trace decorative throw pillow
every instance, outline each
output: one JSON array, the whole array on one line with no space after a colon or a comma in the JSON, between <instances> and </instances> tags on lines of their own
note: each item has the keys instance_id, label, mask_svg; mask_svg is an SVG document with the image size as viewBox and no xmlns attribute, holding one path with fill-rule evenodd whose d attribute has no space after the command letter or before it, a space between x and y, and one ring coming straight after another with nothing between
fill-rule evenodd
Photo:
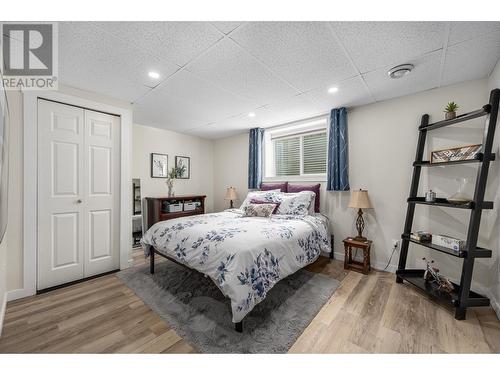
<instances>
[{"instance_id":1,"label":"decorative throw pillow","mask_svg":"<svg viewBox=\"0 0 500 375\"><path fill-rule=\"evenodd\" d=\"M275 190L277 189L281 191L282 192L287 192L287 190L288 182L284 182L282 183L261 183L260 190L263 191Z\"/></svg>"},{"instance_id":2,"label":"decorative throw pillow","mask_svg":"<svg viewBox=\"0 0 500 375\"><path fill-rule=\"evenodd\" d=\"M311 191L315 193L314 210L314 212L319 213L320 211L320 184L310 185L293 185L289 184L288 187L288 193L293 193L305 191Z\"/></svg>"},{"instance_id":3,"label":"decorative throw pillow","mask_svg":"<svg viewBox=\"0 0 500 375\"><path fill-rule=\"evenodd\" d=\"M315 192L305 191L297 193L281 193L281 202L277 212L277 214L285 215L304 216L309 214L309 209L314 201L315 196Z\"/></svg>"},{"instance_id":4,"label":"decorative throw pillow","mask_svg":"<svg viewBox=\"0 0 500 375\"><path fill-rule=\"evenodd\" d=\"M276 204L268 203L258 204L254 204L250 203L245 207L243 216L248 217L266 217L266 218L270 217L273 212L276 208Z\"/></svg>"},{"instance_id":5,"label":"decorative throw pillow","mask_svg":"<svg viewBox=\"0 0 500 375\"><path fill-rule=\"evenodd\" d=\"M255 199L251 199L250 203L253 204L269 204L270 202L265 200L254 198ZM272 203L276 206L273 212L271 213L275 214L277 211L279 207L280 203Z\"/></svg>"},{"instance_id":6,"label":"decorative throw pillow","mask_svg":"<svg viewBox=\"0 0 500 375\"><path fill-rule=\"evenodd\" d=\"M279 203L281 200L280 194L281 194L279 190L271 190L269 191L254 191L248 192L247 196L240 207L240 209L244 211L245 207L250 203L252 199L257 199L270 203Z\"/></svg>"}]
</instances>

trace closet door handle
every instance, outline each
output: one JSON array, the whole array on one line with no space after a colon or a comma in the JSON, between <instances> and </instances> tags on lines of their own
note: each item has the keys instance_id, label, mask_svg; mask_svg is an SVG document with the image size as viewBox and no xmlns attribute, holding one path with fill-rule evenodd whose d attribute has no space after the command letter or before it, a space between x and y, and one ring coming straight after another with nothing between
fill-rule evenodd
<instances>
[{"instance_id":1,"label":"closet door handle","mask_svg":"<svg viewBox=\"0 0 500 375\"><path fill-rule=\"evenodd\" d=\"M82 202L81 198L80 200L79 198L76 202L77 204L81 204Z\"/></svg>"}]
</instances>

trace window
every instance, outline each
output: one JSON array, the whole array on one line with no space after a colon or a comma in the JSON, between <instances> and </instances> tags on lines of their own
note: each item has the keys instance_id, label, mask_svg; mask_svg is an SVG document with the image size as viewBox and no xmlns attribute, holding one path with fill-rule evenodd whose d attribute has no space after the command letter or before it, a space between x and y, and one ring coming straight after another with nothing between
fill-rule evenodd
<instances>
[{"instance_id":1,"label":"window","mask_svg":"<svg viewBox=\"0 0 500 375\"><path fill-rule=\"evenodd\" d=\"M326 174L327 154L327 141L326 118L322 118L324 119L306 122L293 126L282 127L266 130L264 139L265 145L265 178L277 178L285 176L310 177L317 176L323 176Z\"/></svg>"}]
</instances>

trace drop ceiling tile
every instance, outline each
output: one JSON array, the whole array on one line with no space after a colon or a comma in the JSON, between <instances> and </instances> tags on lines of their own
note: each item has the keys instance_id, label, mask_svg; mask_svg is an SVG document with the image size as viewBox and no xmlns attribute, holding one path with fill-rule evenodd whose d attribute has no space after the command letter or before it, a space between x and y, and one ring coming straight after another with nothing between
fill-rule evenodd
<instances>
[{"instance_id":1,"label":"drop ceiling tile","mask_svg":"<svg viewBox=\"0 0 500 375\"><path fill-rule=\"evenodd\" d=\"M259 127L265 128L270 126L275 119L275 114L268 109L263 107L264 108L259 108L252 111L255 115L255 117L249 117L248 114L244 114L230 118L224 120L215 124L222 129L235 130L244 130Z\"/></svg>"},{"instance_id":2,"label":"drop ceiling tile","mask_svg":"<svg viewBox=\"0 0 500 375\"><path fill-rule=\"evenodd\" d=\"M150 98L149 100L134 104L133 111L134 123L175 131L181 131L195 127L198 127L205 123L203 119L198 118L190 111L189 106L181 101L174 98Z\"/></svg>"},{"instance_id":3,"label":"drop ceiling tile","mask_svg":"<svg viewBox=\"0 0 500 375\"><path fill-rule=\"evenodd\" d=\"M236 116L214 123L188 130L187 133L208 138L219 138L241 133L255 127L268 127L275 117L272 112L265 108L260 108L253 111L255 113L255 117L250 117L246 114Z\"/></svg>"},{"instance_id":4,"label":"drop ceiling tile","mask_svg":"<svg viewBox=\"0 0 500 375\"><path fill-rule=\"evenodd\" d=\"M251 99L255 106L265 105L280 98L286 97L299 93L273 74L261 64L258 62L230 39L225 39L201 57L188 65L187 69L194 74L219 86L229 91Z\"/></svg>"},{"instance_id":5,"label":"drop ceiling tile","mask_svg":"<svg viewBox=\"0 0 500 375\"><path fill-rule=\"evenodd\" d=\"M484 78L488 76L492 71L495 65L500 58L500 32L496 32L452 46L447 49L444 68L442 84L446 85L469 80Z\"/></svg>"},{"instance_id":6,"label":"drop ceiling tile","mask_svg":"<svg viewBox=\"0 0 500 375\"><path fill-rule=\"evenodd\" d=\"M355 71L342 49L334 37L327 23L323 22L252 22L242 26L233 32L230 37L263 62L271 69L301 91L305 91L321 86L326 82L335 82L356 75Z\"/></svg>"},{"instance_id":7,"label":"drop ceiling tile","mask_svg":"<svg viewBox=\"0 0 500 375\"><path fill-rule=\"evenodd\" d=\"M215 26L218 30L227 35L243 23L244 22L238 21L215 21L210 23Z\"/></svg>"},{"instance_id":8,"label":"drop ceiling tile","mask_svg":"<svg viewBox=\"0 0 500 375\"><path fill-rule=\"evenodd\" d=\"M443 47L446 27L446 22L332 22L331 24L359 70L363 73L398 62L404 63L408 60L425 54Z\"/></svg>"},{"instance_id":9,"label":"drop ceiling tile","mask_svg":"<svg viewBox=\"0 0 500 375\"><path fill-rule=\"evenodd\" d=\"M223 37L214 27L207 22L94 22L95 25L104 30L125 41L143 49L156 56L164 61L183 66L188 62L200 54L214 44Z\"/></svg>"},{"instance_id":10,"label":"drop ceiling tile","mask_svg":"<svg viewBox=\"0 0 500 375\"><path fill-rule=\"evenodd\" d=\"M500 22L480 22L462 21L460 22L450 22L450 32L448 44L449 46L465 41L470 40L483 35L500 30Z\"/></svg>"},{"instance_id":11,"label":"drop ceiling tile","mask_svg":"<svg viewBox=\"0 0 500 375\"><path fill-rule=\"evenodd\" d=\"M363 77L375 99L378 101L406 95L426 90L437 87L439 83L440 66L442 51L437 51L416 59L411 59L407 61L415 66L410 74L400 79L391 79L387 73L392 65L364 74Z\"/></svg>"},{"instance_id":12,"label":"drop ceiling tile","mask_svg":"<svg viewBox=\"0 0 500 375\"><path fill-rule=\"evenodd\" d=\"M235 135L242 134L245 130L230 130L232 129L224 130L219 128L211 125L207 125L199 128L189 130L182 132L185 134L214 140L233 136Z\"/></svg>"},{"instance_id":13,"label":"drop ceiling tile","mask_svg":"<svg viewBox=\"0 0 500 375\"><path fill-rule=\"evenodd\" d=\"M260 127L266 127L283 124L315 116L323 113L315 102L306 94L299 94L264 107L273 113L272 117L270 117L267 123L263 123Z\"/></svg>"},{"instance_id":14,"label":"drop ceiling tile","mask_svg":"<svg viewBox=\"0 0 500 375\"><path fill-rule=\"evenodd\" d=\"M249 112L254 108L252 104L245 99L217 87L203 80L197 78L190 73L184 70L177 73L138 101L137 106L138 110L145 112L158 112L158 119L154 120L157 122L163 117L171 113L175 117L184 117L191 119L188 124L182 123L190 128L225 119L229 117Z\"/></svg>"},{"instance_id":15,"label":"drop ceiling tile","mask_svg":"<svg viewBox=\"0 0 500 375\"><path fill-rule=\"evenodd\" d=\"M166 63L155 56L146 52L107 33L104 33L90 22L64 22L59 24L59 49L60 58L70 59L74 63L94 66L99 69L118 71L124 79L129 79L150 86L156 86L159 82L150 78L147 73L152 70L156 71L161 75L160 79L165 79L180 68L174 64Z\"/></svg>"},{"instance_id":16,"label":"drop ceiling tile","mask_svg":"<svg viewBox=\"0 0 500 375\"><path fill-rule=\"evenodd\" d=\"M339 107L352 107L367 104L374 101L366 87L363 83L361 77L357 76L330 86L325 86L321 88L304 94L305 96L310 98L317 106L320 111L329 112L331 109ZM327 89L333 86L338 88L337 93L329 93Z\"/></svg>"},{"instance_id":17,"label":"drop ceiling tile","mask_svg":"<svg viewBox=\"0 0 500 375\"><path fill-rule=\"evenodd\" d=\"M89 91L98 92L123 100L133 101L148 92L153 84L147 74L149 68L154 69L166 75L171 75L178 67L162 63L156 57L139 53L140 51L111 36L102 34L99 30L87 23L64 22L59 24L59 79L61 83Z\"/></svg>"}]
</instances>

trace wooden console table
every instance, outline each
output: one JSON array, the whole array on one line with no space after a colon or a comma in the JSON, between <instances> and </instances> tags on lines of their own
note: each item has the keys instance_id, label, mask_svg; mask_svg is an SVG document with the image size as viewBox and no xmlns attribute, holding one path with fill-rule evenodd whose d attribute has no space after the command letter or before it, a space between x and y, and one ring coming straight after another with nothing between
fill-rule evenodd
<instances>
[{"instance_id":1,"label":"wooden console table","mask_svg":"<svg viewBox=\"0 0 500 375\"><path fill-rule=\"evenodd\" d=\"M146 217L147 221L146 228L148 229L153 225L158 222L173 219L180 217L204 214L205 212L205 201L206 195L193 195L191 196L156 197L146 197ZM199 203L198 207L194 210L175 212L168 212L167 205L173 203L183 203L183 207L185 202L197 202Z\"/></svg>"}]
</instances>

